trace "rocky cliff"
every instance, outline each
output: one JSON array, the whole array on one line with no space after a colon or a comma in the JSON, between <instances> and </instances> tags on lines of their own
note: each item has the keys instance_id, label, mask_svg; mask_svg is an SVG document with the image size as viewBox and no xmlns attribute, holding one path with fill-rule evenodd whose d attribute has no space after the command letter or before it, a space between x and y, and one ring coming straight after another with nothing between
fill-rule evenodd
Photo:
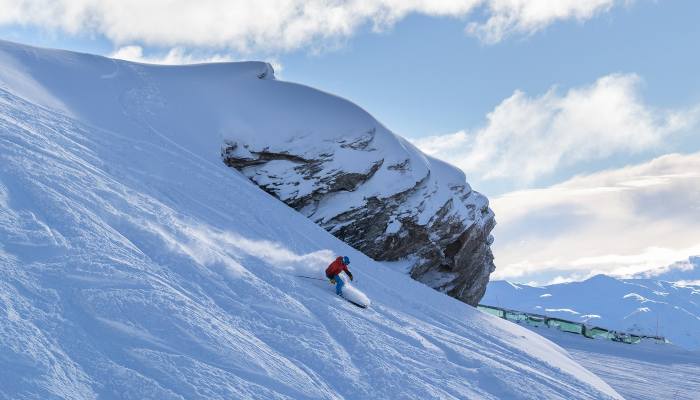
<instances>
[{"instance_id":1,"label":"rocky cliff","mask_svg":"<svg viewBox=\"0 0 700 400\"><path fill-rule=\"evenodd\" d=\"M472 305L476 305L484 294L490 273L495 269L490 245L493 239L490 233L495 224L494 215L488 206L486 197L471 189L461 171L443 162L425 155L405 140L393 134L378 123L358 132L344 132L341 126L336 137L315 138L313 134L301 134L283 141L259 143L229 140L222 147L222 158L227 165L240 171L260 187L300 212L337 237L375 259L383 261L403 261L413 278Z\"/></svg>"}]
</instances>

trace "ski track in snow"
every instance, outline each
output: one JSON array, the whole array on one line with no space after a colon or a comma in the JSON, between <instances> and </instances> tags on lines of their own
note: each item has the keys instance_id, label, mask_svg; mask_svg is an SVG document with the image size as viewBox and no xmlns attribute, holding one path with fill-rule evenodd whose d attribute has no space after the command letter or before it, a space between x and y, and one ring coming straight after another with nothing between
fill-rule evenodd
<instances>
[{"instance_id":1,"label":"ski track in snow","mask_svg":"<svg viewBox=\"0 0 700 400\"><path fill-rule=\"evenodd\" d=\"M167 133L134 123L132 108L105 110L84 106L97 117L127 114L119 132L92 126L19 97L0 82L0 314L0 399L117 399L403 399L526 398L595 399L620 397L606 383L571 360L562 349L529 331L481 313L370 260L254 186L246 178L218 162L218 154L193 149ZM335 254L349 254L359 287L373 300L369 309L360 309L335 296L331 288L297 280L293 273L320 273ZM138 97L142 113L159 106L158 92L145 73ZM46 53L80 69L92 61L102 66L103 58L60 52ZM108 62L111 77L119 77L124 68L147 68L128 63ZM244 63L241 74L256 66ZM26 51L41 59L41 50ZM65 93L85 89L67 87ZM165 74L179 70L163 68Z\"/></svg>"}]
</instances>

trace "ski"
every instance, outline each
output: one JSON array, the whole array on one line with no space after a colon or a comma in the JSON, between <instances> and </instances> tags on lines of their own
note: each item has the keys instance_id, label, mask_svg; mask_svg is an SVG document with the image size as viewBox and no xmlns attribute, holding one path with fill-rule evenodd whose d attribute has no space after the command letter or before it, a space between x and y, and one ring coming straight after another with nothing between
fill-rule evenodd
<instances>
[{"instance_id":1,"label":"ski","mask_svg":"<svg viewBox=\"0 0 700 400\"><path fill-rule=\"evenodd\" d=\"M354 301L349 299L342 295L337 295L342 298L346 301L360 308L366 309L368 306Z\"/></svg>"}]
</instances>

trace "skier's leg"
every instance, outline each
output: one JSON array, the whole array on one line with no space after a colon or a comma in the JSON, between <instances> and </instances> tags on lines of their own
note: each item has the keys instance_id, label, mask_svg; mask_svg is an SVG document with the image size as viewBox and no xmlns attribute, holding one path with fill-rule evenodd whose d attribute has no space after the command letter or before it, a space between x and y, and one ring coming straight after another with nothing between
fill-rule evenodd
<instances>
[{"instance_id":1,"label":"skier's leg","mask_svg":"<svg viewBox=\"0 0 700 400\"><path fill-rule=\"evenodd\" d=\"M342 295L342 289L344 285L343 279L342 279L340 275L336 275L335 277L336 283L336 291L337 295Z\"/></svg>"}]
</instances>

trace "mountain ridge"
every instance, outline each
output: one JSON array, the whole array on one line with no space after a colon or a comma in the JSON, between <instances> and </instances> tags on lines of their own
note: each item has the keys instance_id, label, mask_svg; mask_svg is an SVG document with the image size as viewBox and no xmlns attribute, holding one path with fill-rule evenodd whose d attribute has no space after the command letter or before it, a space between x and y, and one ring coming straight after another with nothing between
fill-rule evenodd
<instances>
[{"instance_id":1,"label":"mountain ridge","mask_svg":"<svg viewBox=\"0 0 700 400\"><path fill-rule=\"evenodd\" d=\"M552 316L626 332L655 336L663 336L678 346L691 350L700 350L700 307L697 301L700 297L700 286L689 285L648 278L623 279L600 274L583 281L550 285L538 287L502 281L492 281L482 302L491 305Z\"/></svg>"},{"instance_id":2,"label":"mountain ridge","mask_svg":"<svg viewBox=\"0 0 700 400\"><path fill-rule=\"evenodd\" d=\"M252 74L238 80L216 67L188 69L192 76L175 67L140 70L142 66L104 59L25 48L26 58L0 69L0 256L3 272L0 276L0 398L118 398L201 399L256 398L277 399L406 398L532 398L543 395L553 398L621 398L608 384L570 359L563 349L526 330L483 314L369 259L252 184L248 178L224 165L219 157L223 132L208 129L208 122L185 118L184 105L201 112L221 98L186 104L164 102L170 92L193 95L217 86L240 91L267 83ZM335 296L330 286L299 281L294 274L322 276L324 267L338 254L349 255L358 286L373 300L370 309L362 310ZM62 102L70 113L51 108L49 104L17 94L27 88L38 88ZM0 42L0 53L8 51Z\"/></svg>"},{"instance_id":3,"label":"mountain ridge","mask_svg":"<svg viewBox=\"0 0 700 400\"><path fill-rule=\"evenodd\" d=\"M218 152L230 166L242 165L239 169L262 188L315 221L333 234L377 260L415 259L411 274L416 279L473 305L483 296L490 274L495 268L490 247L495 219L487 199L469 186L462 171L424 154L407 141L391 132L361 107L345 99L299 84L276 80L270 64L257 62L163 66L126 62L96 56L31 48L4 42L3 58L8 65L17 65L0 73L6 82L15 82L13 88L24 87L22 96L98 127L116 132L134 130L182 144L200 157ZM277 159L256 159L255 154L278 154ZM301 164L289 160L290 155L309 163Z\"/></svg>"}]
</instances>

